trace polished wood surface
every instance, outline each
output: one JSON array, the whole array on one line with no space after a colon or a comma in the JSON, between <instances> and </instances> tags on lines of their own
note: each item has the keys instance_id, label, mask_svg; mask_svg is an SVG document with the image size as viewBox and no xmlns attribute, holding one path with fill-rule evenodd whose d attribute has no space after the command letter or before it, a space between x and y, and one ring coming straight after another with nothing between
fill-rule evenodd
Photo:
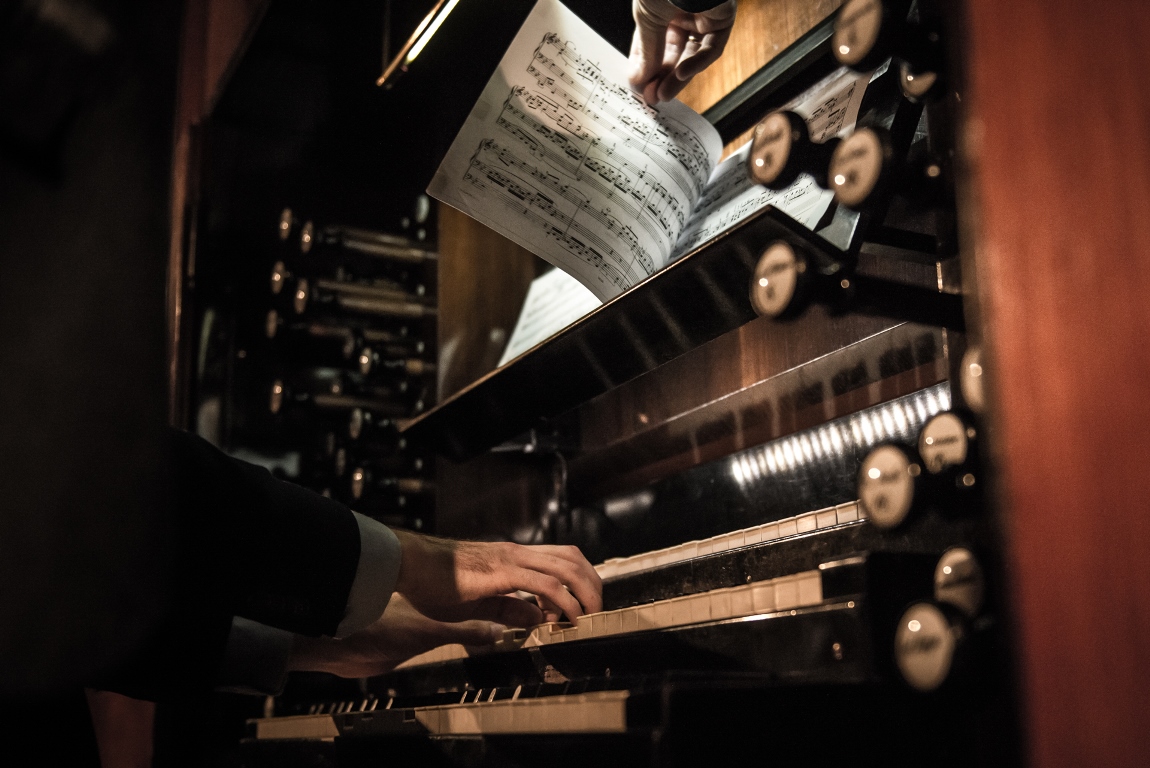
<instances>
[{"instance_id":1,"label":"polished wood surface","mask_svg":"<svg viewBox=\"0 0 1150 768\"><path fill-rule=\"evenodd\" d=\"M186 356L192 345L180 343L187 326L183 304L184 280L194 272L194 222L190 212L196 202L199 164L196 131L213 106L269 4L271 0L189 0L185 5L175 109L175 124L173 140L168 265L167 310L169 421L180 427L188 423L187 405L181 392L181 382L188 382L187 360L180 357L182 347Z\"/></svg>"},{"instance_id":2,"label":"polished wood surface","mask_svg":"<svg viewBox=\"0 0 1150 768\"><path fill-rule=\"evenodd\" d=\"M680 100L700 112L707 109L766 64L775 56L835 11L843 0L743 0L738 3L735 26L723 56L714 64L695 78L680 94ZM724 156L751 139L749 131L730 142L725 148Z\"/></svg>"},{"instance_id":3,"label":"polished wood surface","mask_svg":"<svg viewBox=\"0 0 1150 768\"><path fill-rule=\"evenodd\" d=\"M1144 766L1150 754L1150 666L1145 647L1150 635L1150 516L1145 482L1150 474L1150 351L1150 96L1143 81L1150 28L1150 6L1143 2L1052 0L968 0L971 122L967 131L977 205L979 296L992 365L994 439L1001 468L1000 505L1006 529L1031 763L1035 766Z\"/></svg>"},{"instance_id":4,"label":"polished wood surface","mask_svg":"<svg viewBox=\"0 0 1150 768\"><path fill-rule=\"evenodd\" d=\"M842 0L742 0L737 7L736 22L723 56L709 68L698 75L680 94L680 100L701 113L739 85L778 54L832 13L841 5Z\"/></svg>"},{"instance_id":5,"label":"polished wood surface","mask_svg":"<svg viewBox=\"0 0 1150 768\"><path fill-rule=\"evenodd\" d=\"M439 351L439 398L445 398L494 369L514 327L529 285L544 263L537 257L466 215L446 205L439 206Z\"/></svg>"}]
</instances>

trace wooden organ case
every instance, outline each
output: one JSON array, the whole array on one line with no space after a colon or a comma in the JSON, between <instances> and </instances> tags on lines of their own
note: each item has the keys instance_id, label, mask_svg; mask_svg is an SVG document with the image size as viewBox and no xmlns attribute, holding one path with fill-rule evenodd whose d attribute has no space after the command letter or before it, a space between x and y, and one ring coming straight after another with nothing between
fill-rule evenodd
<instances>
[{"instance_id":1,"label":"wooden organ case","mask_svg":"<svg viewBox=\"0 0 1150 768\"><path fill-rule=\"evenodd\" d=\"M1109 747L1077 724L1073 703L1034 698L1067 693L1048 667L1060 648L1042 611L1054 602L1020 572L1051 556L1074 562L1073 547L1051 532L1029 543L1023 525L1050 531L1035 505L1066 509L1033 484L1069 461L1022 460L1025 438L1052 435L1023 413L1023 359L1052 364L1064 359L1019 318L1042 309L1012 277L1023 271L1053 297L1063 295L1002 252L1027 230L1002 214L1014 203L1003 167L1014 144L1002 138L1003 121L1019 115L999 102L995 78L1013 66L1028 86L1042 82L1033 66L1003 41L1000 26L1020 17L989 2L780 1L743 4L728 53L682 97L716 124L731 149L757 136L782 104L843 65L874 71L855 131L834 150L792 143L802 171L821 172L840 199L813 233L766 208L500 369L494 366L530 281L541 269L536 258L451 209L438 210L437 405L404 427L404 440L436 454L434 530L444 536L578 544L604 577L604 611L574 623L508 632L496 651L440 648L344 697L280 702L274 716L251 721L245 755L250 764L365 764L401 757L446 765L603 764L691 765L746 756L802 765L842 760L895 763L1056 765L1109 748L1113 764L1131 764L1142 740L1129 713L1146 696L1138 675L1117 685L1120 704L1095 702L1113 725ZM1076 16L1068 4L1049 11L1060 27ZM1070 496L1083 500L1096 482L1079 477ZM1054 59L1043 31L1032 52ZM1125 403L1144 415L1146 405L1124 391ZM1116 480L1132 478L1112 465L1100 471ZM1057 111L1039 95L1036 107L1048 117ZM1082 681L1090 661L1068 665ZM1082 607L1077 590L1065 604Z\"/></svg>"}]
</instances>

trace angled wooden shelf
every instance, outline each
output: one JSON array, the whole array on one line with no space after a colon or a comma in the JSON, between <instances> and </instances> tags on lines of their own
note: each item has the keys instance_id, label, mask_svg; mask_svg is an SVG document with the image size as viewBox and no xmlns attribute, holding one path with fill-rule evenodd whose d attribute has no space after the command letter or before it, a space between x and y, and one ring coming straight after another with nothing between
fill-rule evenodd
<instances>
[{"instance_id":1,"label":"angled wooden shelf","mask_svg":"<svg viewBox=\"0 0 1150 768\"><path fill-rule=\"evenodd\" d=\"M513 360L466 387L408 424L404 433L410 441L421 443L450 458L464 460L526 431L539 423L643 374L757 317L749 298L750 279L763 248L780 239L806 249L817 248L836 255L842 251L773 207L768 207L668 266Z\"/></svg>"}]
</instances>

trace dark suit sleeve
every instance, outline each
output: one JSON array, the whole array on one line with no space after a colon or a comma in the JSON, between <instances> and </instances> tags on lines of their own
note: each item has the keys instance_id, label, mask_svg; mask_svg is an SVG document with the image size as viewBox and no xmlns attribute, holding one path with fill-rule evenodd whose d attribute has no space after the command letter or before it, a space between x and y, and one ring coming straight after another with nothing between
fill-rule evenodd
<instances>
[{"instance_id":1,"label":"dark suit sleeve","mask_svg":"<svg viewBox=\"0 0 1150 768\"><path fill-rule=\"evenodd\" d=\"M124 662L88 684L94 687L157 701L195 691L209 691L218 677L234 616L238 616L272 627L312 636L335 634L346 612L360 554L359 527L352 512L345 506L295 485L278 481L267 470L227 456L196 435L169 429L166 492L155 513L172 516L172 563L157 578L164 582L165 607L160 621L152 625L148 636Z\"/></svg>"},{"instance_id":2,"label":"dark suit sleeve","mask_svg":"<svg viewBox=\"0 0 1150 768\"><path fill-rule=\"evenodd\" d=\"M275 479L266 469L227 456L197 436L174 430L170 434L176 510L192 549L187 553L192 580L213 592L230 615L240 616L267 625L310 636L334 635L343 617L360 555L359 529L351 512L346 506L293 484Z\"/></svg>"}]
</instances>

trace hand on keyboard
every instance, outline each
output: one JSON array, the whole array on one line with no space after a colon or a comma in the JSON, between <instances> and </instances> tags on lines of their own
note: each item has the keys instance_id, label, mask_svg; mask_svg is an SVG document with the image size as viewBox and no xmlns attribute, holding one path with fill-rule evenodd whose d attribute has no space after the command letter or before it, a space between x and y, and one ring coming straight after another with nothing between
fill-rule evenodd
<instances>
[{"instance_id":1,"label":"hand on keyboard","mask_svg":"<svg viewBox=\"0 0 1150 768\"><path fill-rule=\"evenodd\" d=\"M491 543L446 540L397 530L403 552L397 589L417 610L434 619L448 622L480 619L517 627L528 627L565 614L570 621L583 614L602 610L602 582L592 566L575 546L526 546L503 542ZM509 595L521 590L537 596L539 606Z\"/></svg>"}]
</instances>

